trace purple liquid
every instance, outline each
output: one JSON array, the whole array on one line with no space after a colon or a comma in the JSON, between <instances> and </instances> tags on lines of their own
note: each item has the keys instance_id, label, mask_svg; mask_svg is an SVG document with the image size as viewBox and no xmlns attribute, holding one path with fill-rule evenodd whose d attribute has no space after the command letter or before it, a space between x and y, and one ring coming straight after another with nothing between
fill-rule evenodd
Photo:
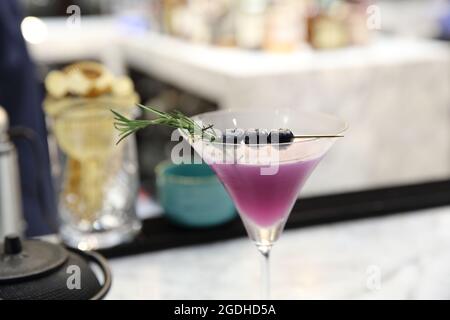
<instances>
[{"instance_id":1,"label":"purple liquid","mask_svg":"<svg viewBox=\"0 0 450 320\"><path fill-rule=\"evenodd\" d=\"M306 161L283 163L279 165L278 172L274 175L261 175L261 166L257 165L237 164L213 164L211 166L228 191L240 213L247 219L262 227L269 227L275 224L288 215L294 203L301 188L304 184L310 174L320 160L320 158Z\"/></svg>"}]
</instances>

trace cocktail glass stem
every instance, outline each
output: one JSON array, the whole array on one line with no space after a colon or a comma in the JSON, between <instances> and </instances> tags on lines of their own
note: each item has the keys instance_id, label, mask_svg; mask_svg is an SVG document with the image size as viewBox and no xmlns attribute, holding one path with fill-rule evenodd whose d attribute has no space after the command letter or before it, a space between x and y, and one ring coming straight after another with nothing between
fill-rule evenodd
<instances>
[{"instance_id":1,"label":"cocktail glass stem","mask_svg":"<svg viewBox=\"0 0 450 320\"><path fill-rule=\"evenodd\" d=\"M258 249L261 254L261 299L266 300L270 299L270 256L271 246L258 246Z\"/></svg>"}]
</instances>

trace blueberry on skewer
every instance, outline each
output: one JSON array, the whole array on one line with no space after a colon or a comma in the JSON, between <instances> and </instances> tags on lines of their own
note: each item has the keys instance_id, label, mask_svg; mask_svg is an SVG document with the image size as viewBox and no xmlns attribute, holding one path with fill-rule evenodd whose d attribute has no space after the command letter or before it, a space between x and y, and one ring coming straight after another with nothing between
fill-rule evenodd
<instances>
[{"instance_id":1,"label":"blueberry on skewer","mask_svg":"<svg viewBox=\"0 0 450 320\"><path fill-rule=\"evenodd\" d=\"M287 129L279 129L277 130L271 130L268 139L268 143L275 144L288 143L293 141L294 139L294 135L291 130Z\"/></svg>"},{"instance_id":2,"label":"blueberry on skewer","mask_svg":"<svg viewBox=\"0 0 450 320\"><path fill-rule=\"evenodd\" d=\"M245 131L245 138L244 140L245 144L263 144L270 143L269 140L269 134L266 130L254 129L249 129Z\"/></svg>"},{"instance_id":3,"label":"blueberry on skewer","mask_svg":"<svg viewBox=\"0 0 450 320\"><path fill-rule=\"evenodd\" d=\"M243 129L239 129L238 128L234 129L229 129L225 130L225 133L226 134L222 135L222 143L235 144L240 144L243 140L245 135L245 131Z\"/></svg>"},{"instance_id":4,"label":"blueberry on skewer","mask_svg":"<svg viewBox=\"0 0 450 320\"><path fill-rule=\"evenodd\" d=\"M331 138L342 137L342 135L325 134L317 135L294 135L291 130L287 129L275 129L268 131L264 129L249 129L245 130L241 129L227 129L225 133L222 137L223 143L229 143L240 144L242 141L246 144L252 145L257 144L280 144L293 142L297 138L302 138L306 139L311 138Z\"/></svg>"}]
</instances>

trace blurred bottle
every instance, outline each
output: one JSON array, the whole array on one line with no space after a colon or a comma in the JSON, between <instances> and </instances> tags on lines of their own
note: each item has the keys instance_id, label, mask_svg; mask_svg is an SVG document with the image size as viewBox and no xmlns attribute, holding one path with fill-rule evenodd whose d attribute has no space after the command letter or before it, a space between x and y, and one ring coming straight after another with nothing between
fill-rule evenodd
<instances>
[{"instance_id":1,"label":"blurred bottle","mask_svg":"<svg viewBox=\"0 0 450 320\"><path fill-rule=\"evenodd\" d=\"M296 0L272 0L268 6L266 17L266 29L264 43L264 49L269 51L284 52L294 51L298 46L301 40L305 38L306 29L304 24L302 22L305 17L305 2Z\"/></svg>"},{"instance_id":2,"label":"blurred bottle","mask_svg":"<svg viewBox=\"0 0 450 320\"><path fill-rule=\"evenodd\" d=\"M176 13L179 8L181 8L186 5L187 1L185 0L162 0L162 29L165 33L174 35L176 32L174 25L176 23L174 20L174 13Z\"/></svg>"},{"instance_id":3,"label":"blurred bottle","mask_svg":"<svg viewBox=\"0 0 450 320\"><path fill-rule=\"evenodd\" d=\"M346 20L348 26L349 34L349 39L350 43L354 45L363 45L368 43L370 36L370 30L368 29L367 22L368 17L367 14L367 9L371 2L372 1L366 0L352 0L347 3L348 8L348 12Z\"/></svg>"},{"instance_id":4,"label":"blurred bottle","mask_svg":"<svg viewBox=\"0 0 450 320\"><path fill-rule=\"evenodd\" d=\"M236 43L239 47L247 49L259 49L262 47L264 39L265 21L265 14L268 2L265 0L239 0L237 7L235 19L235 27Z\"/></svg>"},{"instance_id":5,"label":"blurred bottle","mask_svg":"<svg viewBox=\"0 0 450 320\"><path fill-rule=\"evenodd\" d=\"M319 49L328 49L342 47L352 45L360 45L367 44L370 39L370 31L367 25L367 9L371 2L370 0L365 0L327 1L317 1L315 5L310 7L308 22L308 40L313 47Z\"/></svg>"},{"instance_id":6,"label":"blurred bottle","mask_svg":"<svg viewBox=\"0 0 450 320\"><path fill-rule=\"evenodd\" d=\"M308 26L308 41L310 42L311 46L317 49L328 49L342 47L348 45L350 42L350 36L348 28L345 22L349 10L347 4L342 1L319 1L318 4L310 8Z\"/></svg>"},{"instance_id":7,"label":"blurred bottle","mask_svg":"<svg viewBox=\"0 0 450 320\"><path fill-rule=\"evenodd\" d=\"M14 145L10 142L7 134L8 124L8 118L6 113L0 105L0 239L10 233L23 234L24 227L23 222L21 202L20 192L19 177L17 162L17 154Z\"/></svg>"},{"instance_id":8,"label":"blurred bottle","mask_svg":"<svg viewBox=\"0 0 450 320\"><path fill-rule=\"evenodd\" d=\"M218 0L213 2L209 1L209 22L211 29L212 39L212 43L221 46L236 46L235 35L235 30L234 26L235 20L233 8L234 4L234 0Z\"/></svg>"}]
</instances>

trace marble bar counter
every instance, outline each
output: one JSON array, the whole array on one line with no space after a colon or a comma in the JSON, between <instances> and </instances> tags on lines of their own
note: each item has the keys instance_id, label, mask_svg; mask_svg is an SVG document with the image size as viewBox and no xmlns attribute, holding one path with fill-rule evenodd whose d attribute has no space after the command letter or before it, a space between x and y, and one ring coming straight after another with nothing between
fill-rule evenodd
<instances>
[{"instance_id":1,"label":"marble bar counter","mask_svg":"<svg viewBox=\"0 0 450 320\"><path fill-rule=\"evenodd\" d=\"M285 231L273 250L271 270L272 297L276 299L450 299L450 207L440 207L397 215L332 224ZM259 254L247 238L169 250L110 260L114 279L108 299L259 299L260 285L260 265Z\"/></svg>"}]
</instances>

